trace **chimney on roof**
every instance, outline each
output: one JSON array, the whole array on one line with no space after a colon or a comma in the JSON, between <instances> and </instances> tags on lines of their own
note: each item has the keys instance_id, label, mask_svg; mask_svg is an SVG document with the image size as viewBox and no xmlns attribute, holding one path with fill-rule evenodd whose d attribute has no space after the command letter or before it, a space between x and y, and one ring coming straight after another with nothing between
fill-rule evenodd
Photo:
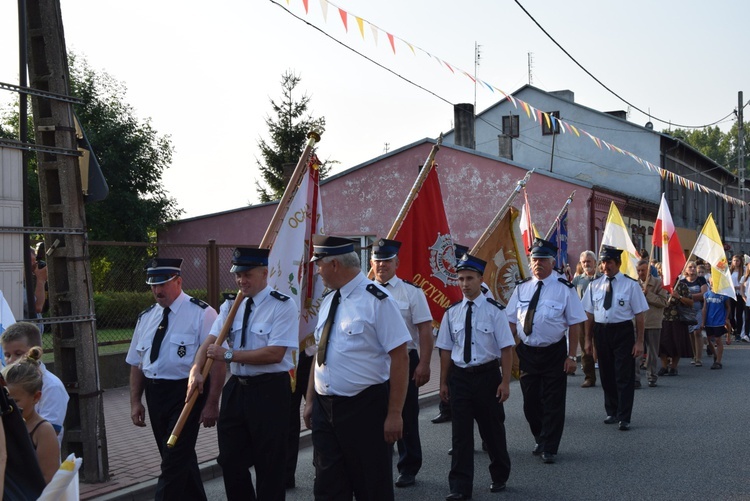
<instances>
[{"instance_id":1,"label":"chimney on roof","mask_svg":"<svg viewBox=\"0 0 750 501\"><path fill-rule=\"evenodd\" d=\"M474 106L468 102L454 105L454 120L455 144L466 148L475 149L475 125Z\"/></svg>"},{"instance_id":2,"label":"chimney on roof","mask_svg":"<svg viewBox=\"0 0 750 501\"><path fill-rule=\"evenodd\" d=\"M627 120L627 112L623 110L617 110L613 111L609 111L605 112L607 114L623 120Z\"/></svg>"},{"instance_id":3,"label":"chimney on roof","mask_svg":"<svg viewBox=\"0 0 750 501\"><path fill-rule=\"evenodd\" d=\"M551 91L550 94L562 99L572 102L575 102L574 97L574 92L570 90L559 90L557 91Z\"/></svg>"}]
</instances>

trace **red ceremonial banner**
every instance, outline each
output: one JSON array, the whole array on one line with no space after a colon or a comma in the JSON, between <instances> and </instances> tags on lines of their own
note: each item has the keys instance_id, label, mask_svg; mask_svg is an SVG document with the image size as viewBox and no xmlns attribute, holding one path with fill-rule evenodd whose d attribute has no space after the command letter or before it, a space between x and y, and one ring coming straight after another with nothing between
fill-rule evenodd
<instances>
[{"instance_id":1,"label":"red ceremonial banner","mask_svg":"<svg viewBox=\"0 0 750 501\"><path fill-rule=\"evenodd\" d=\"M442 197L436 165L428 174L394 239L403 242L399 254L399 276L412 282L423 289L426 294L435 326L439 324L447 307L461 299L462 294L458 285L455 267L456 262L453 241L451 237Z\"/></svg>"}]
</instances>

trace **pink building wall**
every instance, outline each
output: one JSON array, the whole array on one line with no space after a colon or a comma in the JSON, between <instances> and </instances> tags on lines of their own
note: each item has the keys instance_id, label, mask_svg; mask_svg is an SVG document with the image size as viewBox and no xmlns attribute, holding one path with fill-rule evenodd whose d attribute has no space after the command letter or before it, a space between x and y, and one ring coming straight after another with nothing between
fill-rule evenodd
<instances>
[{"instance_id":1,"label":"pink building wall","mask_svg":"<svg viewBox=\"0 0 750 501\"><path fill-rule=\"evenodd\" d=\"M425 140L330 177L320 186L326 232L331 235L380 237L387 234L407 196L433 144ZM473 245L498 212L527 170L506 162L460 148L442 146L435 157L448 219L454 239L465 246ZM589 228L591 219L589 205L592 189L588 186L573 183L542 173L534 173L526 186L534 222L540 233L545 234L571 192L576 189L576 195L568 214L569 257L574 263L581 251L591 246ZM174 222L159 235L159 241L173 243L203 243L214 238L218 244L253 245L259 244L277 204L266 204ZM519 209L524 201L521 193L512 204Z\"/></svg>"}]
</instances>

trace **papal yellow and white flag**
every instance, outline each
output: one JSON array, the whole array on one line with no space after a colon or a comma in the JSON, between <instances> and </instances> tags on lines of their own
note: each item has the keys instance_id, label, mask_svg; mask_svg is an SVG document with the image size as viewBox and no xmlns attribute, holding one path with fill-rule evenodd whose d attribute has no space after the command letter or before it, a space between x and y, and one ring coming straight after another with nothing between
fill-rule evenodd
<instances>
[{"instance_id":1,"label":"papal yellow and white flag","mask_svg":"<svg viewBox=\"0 0 750 501\"><path fill-rule=\"evenodd\" d=\"M622 260L620 271L624 274L632 278L637 279L637 273L636 268L640 257L630 237L627 229L616 205L612 201L607 220L602 238L601 245L608 245L624 251L621 258Z\"/></svg>"},{"instance_id":2,"label":"papal yellow and white flag","mask_svg":"<svg viewBox=\"0 0 750 501\"><path fill-rule=\"evenodd\" d=\"M736 297L726 255L718 230L711 214L710 213L698 237L692 252L692 254L704 260L711 265L712 291L732 298Z\"/></svg>"}]
</instances>

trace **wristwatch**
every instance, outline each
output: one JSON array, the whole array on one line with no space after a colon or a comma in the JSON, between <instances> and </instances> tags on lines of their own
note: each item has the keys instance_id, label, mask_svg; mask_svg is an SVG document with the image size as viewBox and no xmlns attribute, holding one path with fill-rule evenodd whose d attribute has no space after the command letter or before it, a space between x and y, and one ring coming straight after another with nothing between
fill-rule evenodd
<instances>
[{"instance_id":1,"label":"wristwatch","mask_svg":"<svg viewBox=\"0 0 750 501\"><path fill-rule=\"evenodd\" d=\"M224 354L224 360L227 362L231 362L233 358L233 350L229 349Z\"/></svg>"},{"instance_id":2,"label":"wristwatch","mask_svg":"<svg viewBox=\"0 0 750 501\"><path fill-rule=\"evenodd\" d=\"M567 358L575 362L577 362L577 358L574 356L568 356Z\"/></svg>"}]
</instances>

